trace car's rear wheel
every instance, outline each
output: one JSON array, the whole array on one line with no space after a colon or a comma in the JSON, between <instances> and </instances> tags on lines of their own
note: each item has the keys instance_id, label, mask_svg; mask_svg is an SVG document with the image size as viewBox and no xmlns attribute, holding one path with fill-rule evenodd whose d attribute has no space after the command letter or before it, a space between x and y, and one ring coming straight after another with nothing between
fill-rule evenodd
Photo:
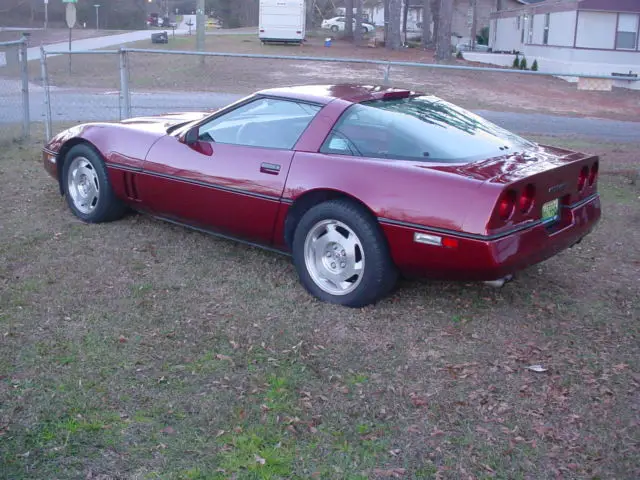
<instances>
[{"instance_id":1,"label":"car's rear wheel","mask_svg":"<svg viewBox=\"0 0 640 480\"><path fill-rule=\"evenodd\" d=\"M363 33L365 34L368 33L368 28L365 26L361 27L362 34Z\"/></svg>"},{"instance_id":2,"label":"car's rear wheel","mask_svg":"<svg viewBox=\"0 0 640 480\"><path fill-rule=\"evenodd\" d=\"M71 148L65 157L62 174L63 188L69 207L76 216L85 222L94 223L104 222L119 219L124 215L126 208L124 204L117 199L111 187L104 161L98 153L88 145L80 144Z\"/></svg>"},{"instance_id":3,"label":"car's rear wheel","mask_svg":"<svg viewBox=\"0 0 640 480\"><path fill-rule=\"evenodd\" d=\"M389 254L386 240L375 220L365 209L353 202L346 200L333 200L315 206L306 212L296 227L293 243L293 254L294 262L303 286L313 295L322 300L351 307L362 307L378 300L389 292L396 283L397 273Z\"/></svg>"},{"instance_id":4,"label":"car's rear wheel","mask_svg":"<svg viewBox=\"0 0 640 480\"><path fill-rule=\"evenodd\" d=\"M331 31L335 33L339 31L339 27L337 25L333 25L332 27L331 25Z\"/></svg>"}]
</instances>

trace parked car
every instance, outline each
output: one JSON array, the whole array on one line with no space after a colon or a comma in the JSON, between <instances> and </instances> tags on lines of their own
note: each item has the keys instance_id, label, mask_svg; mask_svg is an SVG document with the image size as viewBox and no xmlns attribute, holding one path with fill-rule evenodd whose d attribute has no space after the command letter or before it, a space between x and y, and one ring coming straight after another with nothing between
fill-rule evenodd
<instances>
[{"instance_id":1,"label":"parked car","mask_svg":"<svg viewBox=\"0 0 640 480\"><path fill-rule=\"evenodd\" d=\"M490 47L488 45L476 44L472 51L472 46L468 43L460 43L456 45L456 51L462 52L469 51L484 52L488 52L490 51Z\"/></svg>"},{"instance_id":2,"label":"parked car","mask_svg":"<svg viewBox=\"0 0 640 480\"><path fill-rule=\"evenodd\" d=\"M599 157L531 142L437 97L401 89L371 86L332 85L278 88L258 92L215 112L179 113L130 119L119 122L82 124L60 132L43 149L44 167L56 181L73 214L88 223L120 219L129 208L166 220L291 254L302 284L311 293L322 300L358 308L382 298L392 290L399 274L436 278L503 282L517 272L551 257L581 241L596 226L602 212L597 188Z\"/></svg>"},{"instance_id":3,"label":"parked car","mask_svg":"<svg viewBox=\"0 0 640 480\"><path fill-rule=\"evenodd\" d=\"M333 32L345 31L346 17L335 17L333 18L324 20L321 25L322 28L330 30ZM361 27L363 33L367 33L375 31L375 26L369 23L362 22ZM353 27L355 30L356 23L354 18L353 23Z\"/></svg>"}]
</instances>

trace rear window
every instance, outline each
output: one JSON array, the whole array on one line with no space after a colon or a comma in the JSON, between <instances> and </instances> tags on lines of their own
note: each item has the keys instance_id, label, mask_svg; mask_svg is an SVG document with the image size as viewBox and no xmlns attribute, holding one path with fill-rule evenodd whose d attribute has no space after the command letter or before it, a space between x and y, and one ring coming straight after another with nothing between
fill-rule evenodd
<instances>
[{"instance_id":1,"label":"rear window","mask_svg":"<svg viewBox=\"0 0 640 480\"><path fill-rule=\"evenodd\" d=\"M368 157L452 163L467 162L516 152L536 145L466 110L433 96L414 96L406 98L371 101L353 105L346 110L336 124L322 146L321 151L327 153Z\"/></svg>"}]
</instances>

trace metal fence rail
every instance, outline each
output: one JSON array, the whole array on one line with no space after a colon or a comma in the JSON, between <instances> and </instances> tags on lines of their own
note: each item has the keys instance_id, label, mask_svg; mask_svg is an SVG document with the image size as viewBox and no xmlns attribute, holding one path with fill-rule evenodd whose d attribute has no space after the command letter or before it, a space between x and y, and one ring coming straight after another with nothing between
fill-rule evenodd
<instances>
[{"instance_id":1,"label":"metal fence rail","mask_svg":"<svg viewBox=\"0 0 640 480\"><path fill-rule=\"evenodd\" d=\"M30 130L29 76L27 58L27 43L25 38L16 41L0 42L0 50L3 54L0 60L0 140L13 140L21 137L25 138L29 136Z\"/></svg>"},{"instance_id":2,"label":"metal fence rail","mask_svg":"<svg viewBox=\"0 0 640 480\"><path fill-rule=\"evenodd\" d=\"M47 138L51 136L51 123L61 119L56 117L58 111L64 111L74 101L84 103L80 117L73 120L119 120L136 116L176 110L198 110L219 107L235 99L241 92L254 91L256 82L245 84L245 77L250 76L253 80L262 71L265 75L282 72L280 77L258 82L260 89L291 84L290 72L308 71L307 82L312 78L314 83L337 83L345 81L368 84L394 85L421 90L421 85L436 71L443 72L462 71L525 76L598 79L620 82L621 78L616 76L581 73L527 71L512 69L369 59L313 56L210 52L130 48L123 47L118 50L41 51L42 78L45 91L45 127ZM82 59L94 56L92 70L81 61L69 62L56 60L54 68L49 68L49 61L55 56L77 56ZM624 78L626 82L637 82L640 78ZM91 93L91 88L102 89L101 93ZM222 80L226 80L226 90L220 88ZM52 90L52 85L64 85ZM273 61L279 62L276 68Z\"/></svg>"}]
</instances>

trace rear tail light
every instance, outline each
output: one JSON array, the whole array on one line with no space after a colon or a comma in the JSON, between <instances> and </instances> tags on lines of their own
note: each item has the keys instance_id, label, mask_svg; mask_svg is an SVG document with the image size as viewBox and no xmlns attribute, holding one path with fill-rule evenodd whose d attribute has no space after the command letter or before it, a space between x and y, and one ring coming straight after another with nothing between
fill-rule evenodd
<instances>
[{"instance_id":1,"label":"rear tail light","mask_svg":"<svg viewBox=\"0 0 640 480\"><path fill-rule=\"evenodd\" d=\"M516 202L516 193L512 190L507 190L501 197L498 204L498 211L499 217L503 220L508 220L511 216L515 208Z\"/></svg>"},{"instance_id":2,"label":"rear tail light","mask_svg":"<svg viewBox=\"0 0 640 480\"><path fill-rule=\"evenodd\" d=\"M577 186L579 192L581 192L584 188L586 184L588 176L589 176L589 170L586 166L581 169L578 179L578 183Z\"/></svg>"},{"instance_id":3,"label":"rear tail light","mask_svg":"<svg viewBox=\"0 0 640 480\"><path fill-rule=\"evenodd\" d=\"M519 208L522 213L526 213L530 211L534 202L535 194L535 186L532 184L528 184L525 188L521 195L519 199Z\"/></svg>"},{"instance_id":4,"label":"rear tail light","mask_svg":"<svg viewBox=\"0 0 640 480\"><path fill-rule=\"evenodd\" d=\"M589 186L592 186L595 182L596 181L599 169L599 163L595 162L590 169L589 178L588 182Z\"/></svg>"},{"instance_id":5,"label":"rear tail light","mask_svg":"<svg viewBox=\"0 0 640 480\"><path fill-rule=\"evenodd\" d=\"M260 33L264 33L266 31L264 29L260 29Z\"/></svg>"}]
</instances>

